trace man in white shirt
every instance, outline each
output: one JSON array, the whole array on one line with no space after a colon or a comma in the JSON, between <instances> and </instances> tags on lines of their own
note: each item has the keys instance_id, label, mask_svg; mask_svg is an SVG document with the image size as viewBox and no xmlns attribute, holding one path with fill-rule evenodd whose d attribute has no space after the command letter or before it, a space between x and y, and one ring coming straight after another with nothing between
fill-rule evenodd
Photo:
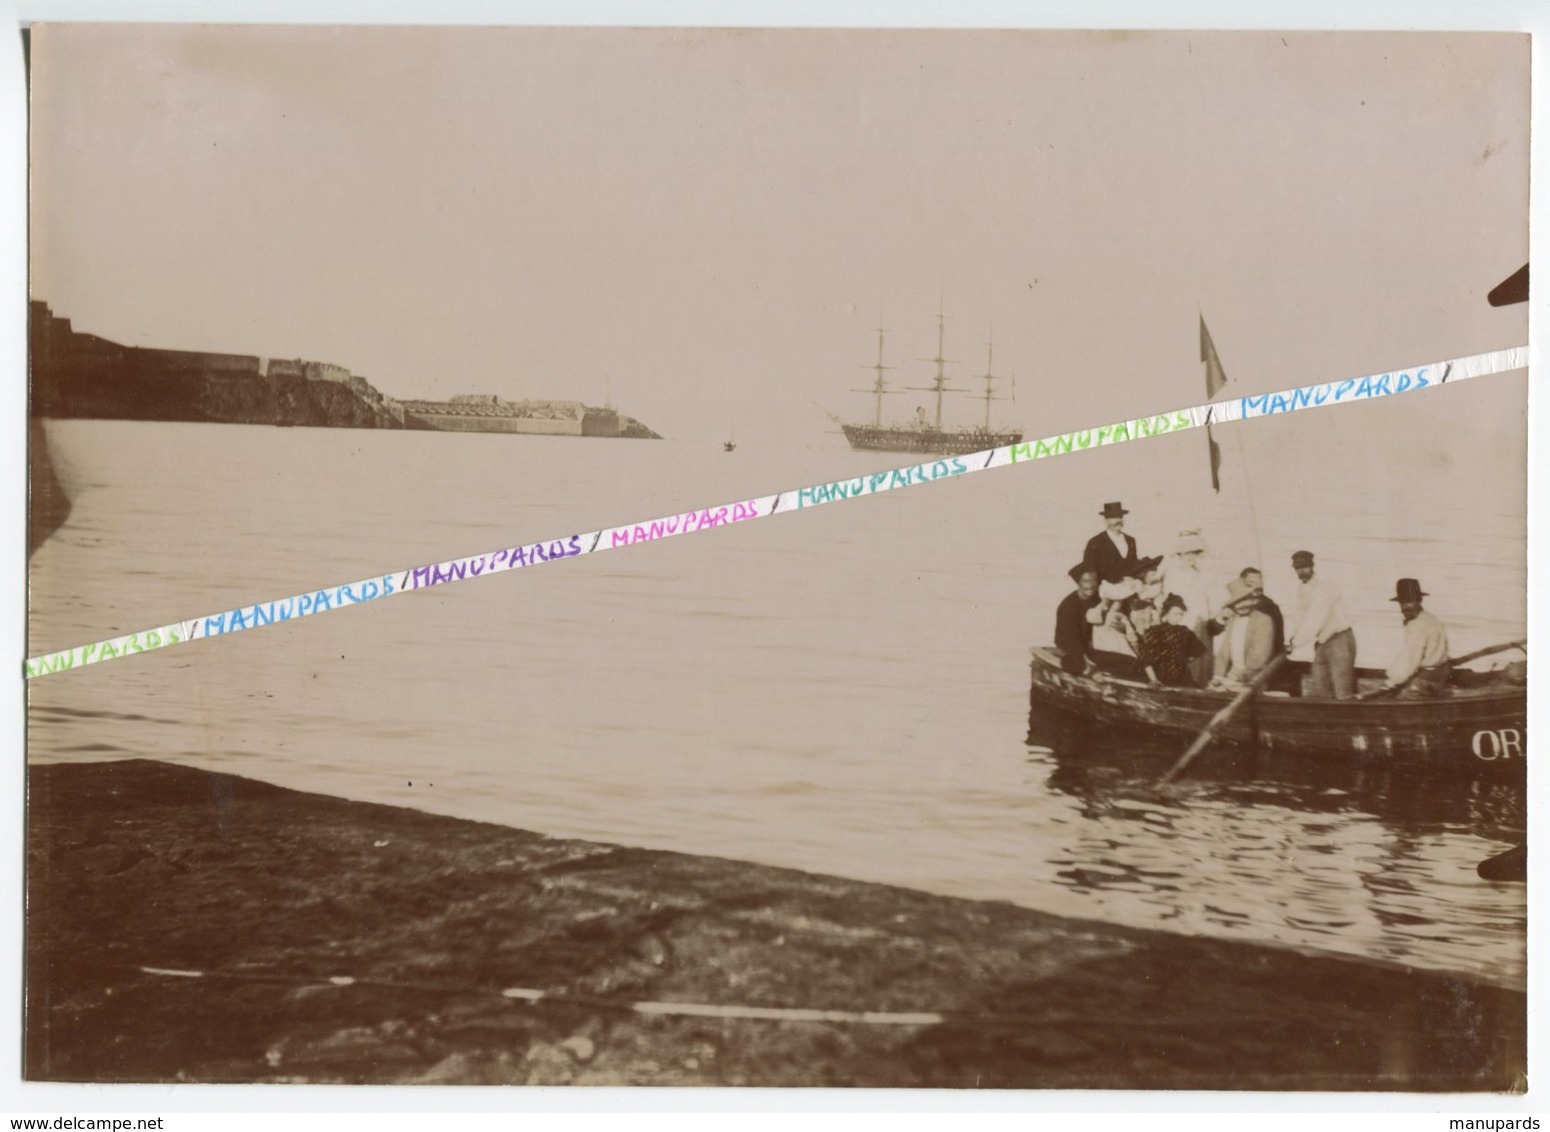
<instances>
[{"instance_id":1,"label":"man in white shirt","mask_svg":"<svg viewBox=\"0 0 1550 1132\"><path fill-rule=\"evenodd\" d=\"M1439 619L1422 608L1421 599L1427 596L1416 579L1402 578L1396 583L1396 596L1390 600L1397 602L1404 619L1404 637L1402 645L1386 674L1385 689L1397 691L1397 698L1406 699L1434 698L1447 695L1449 670L1449 648L1445 628Z\"/></svg>"},{"instance_id":2,"label":"man in white shirt","mask_svg":"<svg viewBox=\"0 0 1550 1132\"><path fill-rule=\"evenodd\" d=\"M1292 557L1293 567L1300 581L1294 617L1295 628L1287 638L1286 647L1289 653L1303 645L1312 645L1313 659L1307 693L1308 697L1348 699L1355 695L1356 640L1339 594L1329 583L1315 577L1313 552L1298 550Z\"/></svg>"}]
</instances>

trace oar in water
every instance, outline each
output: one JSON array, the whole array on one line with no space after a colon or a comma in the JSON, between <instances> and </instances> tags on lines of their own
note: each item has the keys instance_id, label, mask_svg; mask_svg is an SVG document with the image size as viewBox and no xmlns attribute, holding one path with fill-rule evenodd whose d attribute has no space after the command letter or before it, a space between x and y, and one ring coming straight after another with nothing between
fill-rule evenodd
<instances>
[{"instance_id":1,"label":"oar in water","mask_svg":"<svg viewBox=\"0 0 1550 1132\"><path fill-rule=\"evenodd\" d=\"M1486 656L1513 649L1526 649L1527 640L1519 640L1495 645L1476 650L1459 657L1449 659L1448 665L1451 669ZM1360 694L1355 698L1359 700L1369 700L1382 697L1396 692L1399 688L1386 686Z\"/></svg>"},{"instance_id":2,"label":"oar in water","mask_svg":"<svg viewBox=\"0 0 1550 1132\"><path fill-rule=\"evenodd\" d=\"M1212 718L1196 739L1175 764L1159 781L1159 785L1169 783L1186 768L1193 759L1214 740L1217 734L1232 718L1263 686L1287 659L1287 654L1283 652L1273 658L1252 678L1247 686L1225 707Z\"/></svg>"},{"instance_id":3,"label":"oar in water","mask_svg":"<svg viewBox=\"0 0 1550 1132\"><path fill-rule=\"evenodd\" d=\"M1513 649L1526 649L1527 643L1526 639L1499 644L1476 650L1461 657L1451 658L1448 663L1452 668L1492 654Z\"/></svg>"}]
</instances>

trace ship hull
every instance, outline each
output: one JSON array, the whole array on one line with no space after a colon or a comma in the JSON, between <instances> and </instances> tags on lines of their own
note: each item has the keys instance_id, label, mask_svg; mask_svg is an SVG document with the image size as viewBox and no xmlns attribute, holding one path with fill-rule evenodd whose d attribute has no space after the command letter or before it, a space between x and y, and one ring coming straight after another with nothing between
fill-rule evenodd
<instances>
[{"instance_id":1,"label":"ship hull","mask_svg":"<svg viewBox=\"0 0 1550 1132\"><path fill-rule=\"evenodd\" d=\"M1021 443L1021 431L976 429L950 432L927 427L883 427L843 423L842 429L853 450L886 451L938 455L960 455Z\"/></svg>"}]
</instances>

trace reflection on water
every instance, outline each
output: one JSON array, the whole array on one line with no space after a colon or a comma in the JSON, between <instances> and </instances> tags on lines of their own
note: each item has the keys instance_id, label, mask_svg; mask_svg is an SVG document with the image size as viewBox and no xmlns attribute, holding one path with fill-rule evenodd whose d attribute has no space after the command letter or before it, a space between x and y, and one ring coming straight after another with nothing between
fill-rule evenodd
<instances>
[{"instance_id":1,"label":"reflection on water","mask_svg":"<svg viewBox=\"0 0 1550 1132\"><path fill-rule=\"evenodd\" d=\"M1458 771L1287 759L1262 752L1220 749L1206 752L1183 778L1162 789L1156 785L1180 753L1165 747L1140 748L1043 720L1036 711L1030 718L1029 763L1049 789L1074 799L1085 822L1055 863L1057 882L1085 895L1108 914L1170 923L1181 930L1259 938L1402 961L1419 949L1462 957L1493 938L1501 950L1489 978L1523 986L1521 888L1481 882L1475 868L1491 852L1522 840L1525 824L1523 775L1470 766Z\"/></svg>"}]
</instances>

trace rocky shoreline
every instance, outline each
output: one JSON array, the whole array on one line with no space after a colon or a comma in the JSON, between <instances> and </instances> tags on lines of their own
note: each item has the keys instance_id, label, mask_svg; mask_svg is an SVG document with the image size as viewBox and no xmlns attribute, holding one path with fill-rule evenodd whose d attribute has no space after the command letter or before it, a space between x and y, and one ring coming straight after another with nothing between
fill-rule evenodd
<instances>
[{"instance_id":1,"label":"rocky shoreline","mask_svg":"<svg viewBox=\"0 0 1550 1132\"><path fill-rule=\"evenodd\" d=\"M314 427L551 433L661 439L645 425L610 408L598 409L575 402L510 402L508 406L528 406L528 412L498 412L499 397L463 396L453 401L484 402L491 414L470 413L468 404L398 401L342 366L325 362L131 346L75 330L70 319L56 316L44 301L29 301L30 412L34 417L139 420ZM564 415L574 418L575 432L555 425L554 406L565 406Z\"/></svg>"},{"instance_id":2,"label":"rocky shoreline","mask_svg":"<svg viewBox=\"0 0 1550 1132\"><path fill-rule=\"evenodd\" d=\"M63 1081L663 1085L1302 1090L1519 1091L1526 1087L1526 995L1458 976L1054 917L1003 903L963 900L732 861L547 838L513 829L304 793L147 760L30 767L25 1062L28 1079Z\"/></svg>"},{"instance_id":3,"label":"rocky shoreline","mask_svg":"<svg viewBox=\"0 0 1550 1132\"><path fill-rule=\"evenodd\" d=\"M59 480L52 464L45 430L42 421L36 417L30 417L28 423L28 485L29 489L27 539L27 552L29 556L56 530L64 523L71 509L71 502Z\"/></svg>"}]
</instances>

